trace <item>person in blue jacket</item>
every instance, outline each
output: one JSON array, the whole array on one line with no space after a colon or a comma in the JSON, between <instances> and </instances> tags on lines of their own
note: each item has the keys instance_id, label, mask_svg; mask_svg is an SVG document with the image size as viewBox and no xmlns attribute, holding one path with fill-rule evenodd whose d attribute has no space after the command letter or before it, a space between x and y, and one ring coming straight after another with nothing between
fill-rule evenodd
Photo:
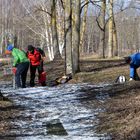
<instances>
[{"instance_id":1,"label":"person in blue jacket","mask_svg":"<svg viewBox=\"0 0 140 140\"><path fill-rule=\"evenodd\" d=\"M134 80L139 80L139 78L136 70L137 70L138 67L140 67L140 53L137 53L133 54L125 58L126 64L127 62L130 66L130 77L129 81Z\"/></svg>"}]
</instances>

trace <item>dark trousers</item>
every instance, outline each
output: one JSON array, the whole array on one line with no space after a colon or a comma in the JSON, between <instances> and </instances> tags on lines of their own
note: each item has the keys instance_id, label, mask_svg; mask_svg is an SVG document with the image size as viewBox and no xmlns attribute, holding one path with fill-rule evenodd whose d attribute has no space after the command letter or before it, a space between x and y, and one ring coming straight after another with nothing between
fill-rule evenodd
<instances>
[{"instance_id":1,"label":"dark trousers","mask_svg":"<svg viewBox=\"0 0 140 140\"><path fill-rule=\"evenodd\" d=\"M39 78L41 74L44 70L43 67L43 61L40 65L34 66L30 64L30 75L31 73L30 78L30 86L33 87L35 86L35 78L36 70L38 70ZM42 86L45 86L46 84L46 82L41 83Z\"/></svg>"},{"instance_id":2,"label":"dark trousers","mask_svg":"<svg viewBox=\"0 0 140 140\"><path fill-rule=\"evenodd\" d=\"M17 87L20 87L25 88L26 86L26 79L29 66L29 62L24 62L17 65L17 70L15 76L15 80Z\"/></svg>"}]
</instances>

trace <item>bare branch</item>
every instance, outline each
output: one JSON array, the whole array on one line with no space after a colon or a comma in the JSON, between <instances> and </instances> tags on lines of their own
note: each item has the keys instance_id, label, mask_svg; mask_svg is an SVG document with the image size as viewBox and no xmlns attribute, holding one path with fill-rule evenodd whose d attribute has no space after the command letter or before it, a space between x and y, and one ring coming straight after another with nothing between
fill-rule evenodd
<instances>
[{"instance_id":1,"label":"bare branch","mask_svg":"<svg viewBox=\"0 0 140 140\"><path fill-rule=\"evenodd\" d=\"M83 8L90 3L89 1L84 4L83 5L82 7L81 5L80 12L81 13Z\"/></svg>"},{"instance_id":2,"label":"bare branch","mask_svg":"<svg viewBox=\"0 0 140 140\"><path fill-rule=\"evenodd\" d=\"M36 12L38 12L39 11L47 13L51 18L52 14L50 13L45 9L44 9L40 6L41 7L36 7L35 13Z\"/></svg>"},{"instance_id":3,"label":"bare branch","mask_svg":"<svg viewBox=\"0 0 140 140\"><path fill-rule=\"evenodd\" d=\"M101 6L96 3L98 3L101 1L95 1L89 0L89 2L99 8L101 8Z\"/></svg>"}]
</instances>

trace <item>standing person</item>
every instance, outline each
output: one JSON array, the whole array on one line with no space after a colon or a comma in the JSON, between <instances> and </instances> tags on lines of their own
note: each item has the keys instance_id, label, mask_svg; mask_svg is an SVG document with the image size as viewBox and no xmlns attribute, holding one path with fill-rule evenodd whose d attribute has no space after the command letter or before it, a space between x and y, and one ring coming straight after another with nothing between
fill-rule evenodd
<instances>
[{"instance_id":1,"label":"standing person","mask_svg":"<svg viewBox=\"0 0 140 140\"><path fill-rule=\"evenodd\" d=\"M140 67L140 53L136 53L134 54L133 54L125 58L125 62L129 64L130 66L130 77L129 81L134 80L139 80L139 78L136 70L138 70L136 69Z\"/></svg>"},{"instance_id":2,"label":"standing person","mask_svg":"<svg viewBox=\"0 0 140 140\"><path fill-rule=\"evenodd\" d=\"M14 47L14 46L10 44L11 45L8 45L6 50L6 54L12 54L13 58L14 58L13 61L13 70L15 74L15 81L17 88L26 88L26 81L27 73L29 66L29 61L27 57L25 52L19 49Z\"/></svg>"},{"instance_id":3,"label":"standing person","mask_svg":"<svg viewBox=\"0 0 140 140\"><path fill-rule=\"evenodd\" d=\"M31 73L30 80L30 86L33 87L35 86L35 77L36 69L38 70L39 78L38 76L39 80L39 84L40 82L42 86L46 86L46 73L44 72L43 65L43 61L45 57L45 54L43 50L39 48L36 48L31 45L28 45L28 48L27 55L30 61L30 75Z\"/></svg>"}]
</instances>

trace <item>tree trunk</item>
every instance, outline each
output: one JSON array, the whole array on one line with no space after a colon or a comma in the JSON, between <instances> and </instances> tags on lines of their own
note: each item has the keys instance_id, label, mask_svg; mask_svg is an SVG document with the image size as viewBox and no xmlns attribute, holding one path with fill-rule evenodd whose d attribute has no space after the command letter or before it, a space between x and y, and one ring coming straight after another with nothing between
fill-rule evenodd
<instances>
[{"instance_id":1,"label":"tree trunk","mask_svg":"<svg viewBox=\"0 0 140 140\"><path fill-rule=\"evenodd\" d=\"M3 4L3 0L1 2L1 48L0 52L2 55L4 44L4 31L3 18L3 12L4 14L3 9L4 9Z\"/></svg>"},{"instance_id":2,"label":"tree trunk","mask_svg":"<svg viewBox=\"0 0 140 140\"><path fill-rule=\"evenodd\" d=\"M80 71L79 66L79 53L80 37L80 6L81 0L73 0L73 4L75 4L71 7L73 7L72 10L72 22L73 20L72 27L72 48L73 64L73 72L74 74Z\"/></svg>"},{"instance_id":3,"label":"tree trunk","mask_svg":"<svg viewBox=\"0 0 140 140\"><path fill-rule=\"evenodd\" d=\"M54 50L54 60L60 59L61 57L59 49L58 37L57 30L56 15L56 0L52 0L51 11L52 15L51 19L52 31L52 35Z\"/></svg>"},{"instance_id":4,"label":"tree trunk","mask_svg":"<svg viewBox=\"0 0 140 140\"><path fill-rule=\"evenodd\" d=\"M113 54L114 56L118 56L118 45L117 34L115 20L113 16L113 47L114 49Z\"/></svg>"},{"instance_id":5,"label":"tree trunk","mask_svg":"<svg viewBox=\"0 0 140 140\"><path fill-rule=\"evenodd\" d=\"M83 18L81 26L81 30L80 34L81 32L80 38L81 36L80 41L80 48L79 46L80 50L80 53L83 53L84 51L83 41L84 43L83 39L84 41L84 37L86 29L86 26L87 22L86 24L87 18L88 4L84 7L84 9L85 7L84 12ZM88 3L88 0L85 0L85 3Z\"/></svg>"},{"instance_id":6,"label":"tree trunk","mask_svg":"<svg viewBox=\"0 0 140 140\"><path fill-rule=\"evenodd\" d=\"M43 13L43 20L45 28L44 30L46 31L44 31L45 37L45 44L47 47L49 59L52 61L54 58L54 52L53 48L52 39L50 27L49 22L50 17L48 16L49 15L44 12ZM44 5L40 7L44 10L46 10L45 7L45 5Z\"/></svg>"},{"instance_id":7,"label":"tree trunk","mask_svg":"<svg viewBox=\"0 0 140 140\"><path fill-rule=\"evenodd\" d=\"M71 7L72 5L71 0L65 0L65 39L64 37L65 43L65 74L71 74L73 73L72 68L72 22L71 24L72 18L71 20L72 16L71 18L72 14Z\"/></svg>"},{"instance_id":8,"label":"tree trunk","mask_svg":"<svg viewBox=\"0 0 140 140\"><path fill-rule=\"evenodd\" d=\"M108 57L110 57L108 58L113 57L113 0L109 0L109 32L108 45Z\"/></svg>"},{"instance_id":9,"label":"tree trunk","mask_svg":"<svg viewBox=\"0 0 140 140\"><path fill-rule=\"evenodd\" d=\"M105 58L105 27L106 29L105 24L105 20L106 6L106 0L103 0L101 5L101 9L100 22L101 31L100 38L99 51L99 55L104 58Z\"/></svg>"}]
</instances>

